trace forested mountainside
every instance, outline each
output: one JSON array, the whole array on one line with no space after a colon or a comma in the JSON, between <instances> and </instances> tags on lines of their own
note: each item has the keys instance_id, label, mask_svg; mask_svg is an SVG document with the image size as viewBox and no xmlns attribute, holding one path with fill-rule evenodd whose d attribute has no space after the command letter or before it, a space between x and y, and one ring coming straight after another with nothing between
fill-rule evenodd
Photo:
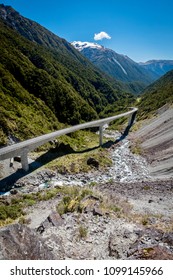
<instances>
[{"instance_id":1,"label":"forested mountainside","mask_svg":"<svg viewBox=\"0 0 173 280\"><path fill-rule=\"evenodd\" d=\"M149 114L153 113L158 109L164 105L167 104L172 104L173 102L173 70L171 70L155 82L146 88L140 97L140 100L138 104L139 109L139 113L141 117L147 117L150 115Z\"/></svg>"},{"instance_id":2,"label":"forested mountainside","mask_svg":"<svg viewBox=\"0 0 173 280\"><path fill-rule=\"evenodd\" d=\"M23 139L28 138L28 136L40 134L44 132L51 131L59 127L59 122L73 125L84 121L99 118L99 114L102 114L106 107L113 103L114 110L127 106L134 100L133 96L124 92L120 83L109 80L96 68L67 42L53 34L38 24L22 17L14 10L11 7L0 5L0 48L1 54L0 69L1 73L0 82L0 101L1 110L0 127L1 141L3 144L8 133L12 133Z\"/></svg>"}]
</instances>

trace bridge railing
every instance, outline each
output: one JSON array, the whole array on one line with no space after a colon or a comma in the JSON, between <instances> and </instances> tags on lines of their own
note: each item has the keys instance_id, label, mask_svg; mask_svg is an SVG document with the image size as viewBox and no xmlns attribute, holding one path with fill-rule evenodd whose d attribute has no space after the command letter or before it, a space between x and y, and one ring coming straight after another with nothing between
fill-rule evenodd
<instances>
[{"instance_id":1,"label":"bridge railing","mask_svg":"<svg viewBox=\"0 0 173 280\"><path fill-rule=\"evenodd\" d=\"M127 112L114 116L106 118L80 124L67 128L63 129L50 133L40 136L14 144L10 146L4 147L0 149L0 160L2 160L15 157L15 156L19 156L21 157L21 161L22 167L25 171L28 171L29 167L28 162L28 153L33 150L42 145L62 135L68 134L75 131L83 129L95 127L99 127L99 145L101 146L103 143L103 127L105 124L109 124L110 122L122 117L131 115L130 116L129 121L129 125L133 125L132 124L134 120L138 109L136 108L131 108L131 110Z\"/></svg>"}]
</instances>

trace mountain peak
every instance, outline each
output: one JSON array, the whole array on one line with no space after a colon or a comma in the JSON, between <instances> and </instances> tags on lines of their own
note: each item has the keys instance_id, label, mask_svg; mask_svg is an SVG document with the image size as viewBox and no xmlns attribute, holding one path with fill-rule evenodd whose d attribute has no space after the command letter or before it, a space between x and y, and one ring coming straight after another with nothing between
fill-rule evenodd
<instances>
[{"instance_id":1,"label":"mountain peak","mask_svg":"<svg viewBox=\"0 0 173 280\"><path fill-rule=\"evenodd\" d=\"M70 43L96 66L102 71L106 73L108 75L120 81L128 83L134 82L134 83L138 82L142 85L140 89L141 90L146 85L147 85L154 80L153 79L148 72L135 62L131 59L128 56L116 53L113 49L106 48L94 42L89 42L73 41L75 42ZM132 91L134 92L133 88Z\"/></svg>"},{"instance_id":2,"label":"mountain peak","mask_svg":"<svg viewBox=\"0 0 173 280\"><path fill-rule=\"evenodd\" d=\"M100 49L104 48L104 47L96 43L88 42L75 41L71 43L78 51L82 51L83 49L88 48Z\"/></svg>"}]
</instances>

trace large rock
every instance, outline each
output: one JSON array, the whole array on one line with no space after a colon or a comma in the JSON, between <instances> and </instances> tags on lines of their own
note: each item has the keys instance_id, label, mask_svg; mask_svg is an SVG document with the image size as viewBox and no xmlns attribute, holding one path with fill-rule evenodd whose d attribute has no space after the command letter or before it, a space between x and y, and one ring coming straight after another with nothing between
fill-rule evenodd
<instances>
[{"instance_id":1,"label":"large rock","mask_svg":"<svg viewBox=\"0 0 173 280\"><path fill-rule=\"evenodd\" d=\"M99 167L99 163L95 158L91 157L89 159L88 157L87 164L88 165L90 165L98 169Z\"/></svg>"},{"instance_id":2,"label":"large rock","mask_svg":"<svg viewBox=\"0 0 173 280\"><path fill-rule=\"evenodd\" d=\"M57 227L62 225L64 221L60 215L56 212L52 212L41 225L37 228L37 233L38 231L41 235L45 230L45 229L50 227L53 226Z\"/></svg>"},{"instance_id":3,"label":"large rock","mask_svg":"<svg viewBox=\"0 0 173 280\"><path fill-rule=\"evenodd\" d=\"M119 251L117 247L118 247L116 241L115 243L115 239L113 235L111 234L109 238L108 246L109 256L115 258L115 259L119 259L120 257Z\"/></svg>"},{"instance_id":4,"label":"large rock","mask_svg":"<svg viewBox=\"0 0 173 280\"><path fill-rule=\"evenodd\" d=\"M57 227L63 224L63 220L60 215L56 212L52 212L48 217L47 220L48 218L49 223L53 224L52 225Z\"/></svg>"},{"instance_id":5,"label":"large rock","mask_svg":"<svg viewBox=\"0 0 173 280\"><path fill-rule=\"evenodd\" d=\"M147 228L139 233L139 236L137 240L132 244L131 245L127 254L129 260L130 259L150 259L157 260L155 259L164 260L173 260L173 254L172 250L173 240L173 232L165 233L161 230L154 229L150 228Z\"/></svg>"},{"instance_id":6,"label":"large rock","mask_svg":"<svg viewBox=\"0 0 173 280\"><path fill-rule=\"evenodd\" d=\"M162 242L166 243L171 246L173 246L173 233L171 232L167 232L169 233L164 233L162 237Z\"/></svg>"},{"instance_id":7,"label":"large rock","mask_svg":"<svg viewBox=\"0 0 173 280\"><path fill-rule=\"evenodd\" d=\"M19 259L24 260L37 260L55 259L55 257L47 246L45 245L44 240L38 237L35 232L26 226L21 224L14 224L1 229L0 230L0 259L2 260L6 259L7 260L15 260Z\"/></svg>"},{"instance_id":8,"label":"large rock","mask_svg":"<svg viewBox=\"0 0 173 280\"><path fill-rule=\"evenodd\" d=\"M163 246L155 245L157 246L152 246L141 248L137 248L135 252L134 251L132 255L130 255L128 259L145 260L173 260L173 254L165 247L161 247Z\"/></svg>"}]
</instances>

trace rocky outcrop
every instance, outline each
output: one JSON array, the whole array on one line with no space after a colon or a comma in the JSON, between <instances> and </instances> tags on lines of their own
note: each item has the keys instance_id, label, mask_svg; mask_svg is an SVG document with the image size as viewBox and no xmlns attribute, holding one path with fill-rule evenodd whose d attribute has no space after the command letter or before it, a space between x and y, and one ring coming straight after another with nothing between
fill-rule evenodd
<instances>
[{"instance_id":1,"label":"rocky outcrop","mask_svg":"<svg viewBox=\"0 0 173 280\"><path fill-rule=\"evenodd\" d=\"M145 230L140 232L139 233L139 238L129 247L128 258L129 259L139 259L143 260L147 259L158 260L173 260L173 253L172 249L173 241L173 234L172 232L166 233L160 230L152 229L149 228Z\"/></svg>"},{"instance_id":2,"label":"rocky outcrop","mask_svg":"<svg viewBox=\"0 0 173 280\"><path fill-rule=\"evenodd\" d=\"M46 228L51 227L49 226L53 226L57 227L62 225L63 224L63 220L60 215L56 212L52 212L42 224L37 228L37 232L41 233L40 234L44 232Z\"/></svg>"},{"instance_id":3,"label":"rocky outcrop","mask_svg":"<svg viewBox=\"0 0 173 280\"><path fill-rule=\"evenodd\" d=\"M38 260L36 259L42 260L55 259L55 257L50 250L44 243L44 240L38 237L33 230L32 230L26 226L21 224L13 224L0 230L0 259L2 260L6 259L7 260L15 260L19 259L24 260Z\"/></svg>"},{"instance_id":4,"label":"rocky outcrop","mask_svg":"<svg viewBox=\"0 0 173 280\"><path fill-rule=\"evenodd\" d=\"M157 246L142 248L137 248L137 249L129 258L129 259L144 260L173 260L173 254L171 253L164 247L157 245Z\"/></svg>"}]
</instances>

